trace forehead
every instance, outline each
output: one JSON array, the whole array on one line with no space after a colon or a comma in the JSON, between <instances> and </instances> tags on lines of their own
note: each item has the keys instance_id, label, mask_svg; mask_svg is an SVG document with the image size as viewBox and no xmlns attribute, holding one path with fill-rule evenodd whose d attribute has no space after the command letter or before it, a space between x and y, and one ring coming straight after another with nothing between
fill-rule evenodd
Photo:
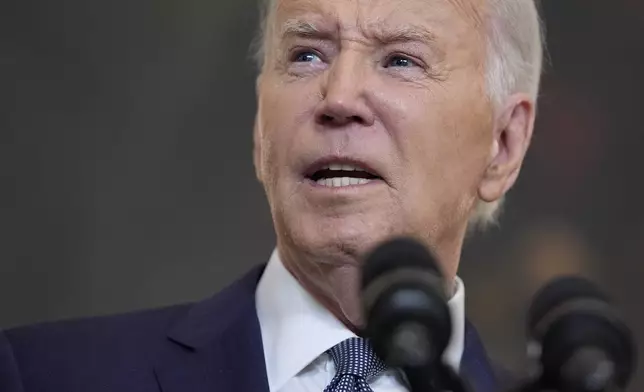
<instances>
[{"instance_id":1,"label":"forehead","mask_svg":"<svg viewBox=\"0 0 644 392\"><path fill-rule=\"evenodd\" d=\"M326 22L332 20L341 28L347 29L353 27L362 28L380 25L384 22L388 25L401 25L409 23L426 26L433 29L456 30L467 28L479 32L483 24L485 0L276 0L277 4L275 16L278 25L290 22L294 19L305 18Z\"/></svg>"}]
</instances>

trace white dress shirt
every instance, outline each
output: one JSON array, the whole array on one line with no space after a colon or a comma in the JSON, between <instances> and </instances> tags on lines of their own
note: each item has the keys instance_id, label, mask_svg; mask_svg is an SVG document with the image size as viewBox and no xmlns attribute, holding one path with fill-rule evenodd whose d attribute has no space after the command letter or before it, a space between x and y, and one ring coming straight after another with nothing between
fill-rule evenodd
<instances>
[{"instance_id":1,"label":"white dress shirt","mask_svg":"<svg viewBox=\"0 0 644 392\"><path fill-rule=\"evenodd\" d=\"M341 342L356 335L307 292L282 264L277 250L274 250L256 291L256 303L264 350L269 388L269 392L322 392L335 376L335 365L326 351ZM455 293L449 302L453 323L452 337L443 357L444 361L455 369L459 368L464 346L464 287L462 281L457 277ZM371 381L370 385L374 392L404 392L408 391L398 371L392 369Z\"/></svg>"}]
</instances>

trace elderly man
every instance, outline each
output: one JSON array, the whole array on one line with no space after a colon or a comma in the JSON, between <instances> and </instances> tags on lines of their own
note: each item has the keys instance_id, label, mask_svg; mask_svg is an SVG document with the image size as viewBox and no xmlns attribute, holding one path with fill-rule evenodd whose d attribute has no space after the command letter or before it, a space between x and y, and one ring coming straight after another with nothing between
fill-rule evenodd
<instances>
[{"instance_id":1,"label":"elderly man","mask_svg":"<svg viewBox=\"0 0 644 392\"><path fill-rule=\"evenodd\" d=\"M388 369L359 335L364 322L357 290L364 253L391 236L413 236L434 251L448 280L454 282L450 306L455 327L444 360L481 392L500 389L475 332L464 319L464 285L456 276L462 247L468 227L492 221L504 195L515 182L532 135L542 58L542 45L538 12L532 0L267 0L259 56L261 70L257 80L258 109L254 134L254 159L257 176L265 188L277 235L277 247L267 265L258 268L214 297L200 303L119 316L64 322L9 330L0 335L0 390L4 392L61 391L144 391L299 392L312 391L391 392L409 389L397 369Z\"/></svg>"}]
</instances>

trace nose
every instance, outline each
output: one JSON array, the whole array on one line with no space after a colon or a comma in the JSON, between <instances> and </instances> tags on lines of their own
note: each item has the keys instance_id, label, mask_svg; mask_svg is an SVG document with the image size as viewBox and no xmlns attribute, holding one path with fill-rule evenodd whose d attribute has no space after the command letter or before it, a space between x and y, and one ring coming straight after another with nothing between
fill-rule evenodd
<instances>
[{"instance_id":1,"label":"nose","mask_svg":"<svg viewBox=\"0 0 644 392\"><path fill-rule=\"evenodd\" d=\"M323 99L316 111L316 121L320 124L332 127L342 127L353 123L365 126L373 125L375 115L368 102L367 85L367 78L368 68L353 54L340 55L327 71L322 83L321 90Z\"/></svg>"}]
</instances>

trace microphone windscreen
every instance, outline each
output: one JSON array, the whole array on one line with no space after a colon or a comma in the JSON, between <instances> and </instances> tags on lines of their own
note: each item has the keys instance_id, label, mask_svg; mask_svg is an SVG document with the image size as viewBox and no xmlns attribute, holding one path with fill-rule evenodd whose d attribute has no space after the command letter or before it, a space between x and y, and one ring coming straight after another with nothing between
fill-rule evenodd
<instances>
[{"instance_id":1,"label":"microphone windscreen","mask_svg":"<svg viewBox=\"0 0 644 392\"><path fill-rule=\"evenodd\" d=\"M530 341L539 349L528 351L539 357L541 372L541 382L550 389L558 390L587 391L583 385L593 380L597 381L601 386L613 384L620 388L624 388L628 384L636 364L635 344L630 330L607 296L594 283L579 277L561 277L544 286L535 296L528 312L527 329ZM610 370L605 372L601 368Z\"/></svg>"},{"instance_id":2,"label":"microphone windscreen","mask_svg":"<svg viewBox=\"0 0 644 392\"><path fill-rule=\"evenodd\" d=\"M528 330L531 331L554 309L566 302L577 299L592 299L607 303L610 303L608 297L593 283L583 278L572 276L564 276L555 279L548 283L536 293L528 311Z\"/></svg>"},{"instance_id":3,"label":"microphone windscreen","mask_svg":"<svg viewBox=\"0 0 644 392\"><path fill-rule=\"evenodd\" d=\"M417 241L410 238L396 238L387 241L373 249L367 257L362 269L362 287L364 288L379 277L394 270L402 268L408 268L424 270L428 271L439 277L443 277L437 262L427 248Z\"/></svg>"},{"instance_id":4,"label":"microphone windscreen","mask_svg":"<svg viewBox=\"0 0 644 392\"><path fill-rule=\"evenodd\" d=\"M428 249L419 242L410 238L394 238L376 247L366 258L362 272L362 301L365 317L364 335L372 340L375 352L392 366L400 367L429 368L438 362L450 339L452 325L445 292L445 286L437 262Z\"/></svg>"}]
</instances>

